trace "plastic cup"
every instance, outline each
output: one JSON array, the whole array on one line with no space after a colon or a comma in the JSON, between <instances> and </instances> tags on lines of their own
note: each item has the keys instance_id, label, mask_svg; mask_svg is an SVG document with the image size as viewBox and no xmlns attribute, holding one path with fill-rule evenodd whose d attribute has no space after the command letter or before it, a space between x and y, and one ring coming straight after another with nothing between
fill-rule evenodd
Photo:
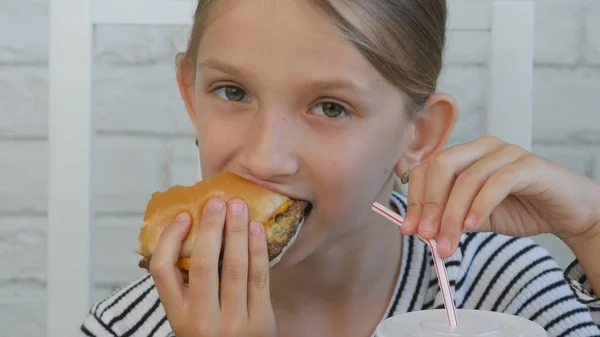
<instances>
[{"instance_id":1,"label":"plastic cup","mask_svg":"<svg viewBox=\"0 0 600 337\"><path fill-rule=\"evenodd\" d=\"M386 319L376 328L376 337L502 337L547 337L547 333L536 323L520 317L507 314L488 311L457 309L459 325L453 328L449 325L445 310L432 310L418 311L399 315Z\"/></svg>"}]
</instances>

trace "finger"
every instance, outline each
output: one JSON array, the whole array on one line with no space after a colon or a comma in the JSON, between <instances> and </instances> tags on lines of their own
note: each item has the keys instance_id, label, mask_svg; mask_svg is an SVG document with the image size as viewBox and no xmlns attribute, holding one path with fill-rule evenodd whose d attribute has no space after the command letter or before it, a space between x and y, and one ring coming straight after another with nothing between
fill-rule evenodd
<instances>
[{"instance_id":1,"label":"finger","mask_svg":"<svg viewBox=\"0 0 600 337\"><path fill-rule=\"evenodd\" d=\"M184 292L183 277L180 270L177 266L181 246L189 230L191 219L188 214L181 214L176 218L175 222L165 228L161 234L150 262L149 270L153 278L158 293L160 297L166 312L172 315L173 312L177 312L184 302Z\"/></svg>"},{"instance_id":2,"label":"finger","mask_svg":"<svg viewBox=\"0 0 600 337\"><path fill-rule=\"evenodd\" d=\"M420 221L423 209L423 203L425 183L425 175L427 168L427 164L422 164L410 170L410 178L408 188L408 201L407 210L403 225L401 227L401 233L405 235L413 235L417 233L418 225Z\"/></svg>"},{"instance_id":3,"label":"finger","mask_svg":"<svg viewBox=\"0 0 600 337\"><path fill-rule=\"evenodd\" d=\"M247 317L247 293L248 271L248 216L246 204L240 200L233 200L228 203L228 209L225 227L225 246L223 256L223 262L221 280L221 303L223 312L230 317Z\"/></svg>"},{"instance_id":4,"label":"finger","mask_svg":"<svg viewBox=\"0 0 600 337\"><path fill-rule=\"evenodd\" d=\"M218 296L219 286L218 263L220 254L225 218L225 202L216 199L212 199L207 202L203 210L192 253L189 280L189 297L193 308L201 312L215 312L219 310L219 301Z\"/></svg>"},{"instance_id":5,"label":"finger","mask_svg":"<svg viewBox=\"0 0 600 337\"><path fill-rule=\"evenodd\" d=\"M487 180L495 171L520 159L526 152L513 145L505 145L479 160L474 163L459 174L452 189L442 216L441 226L437 238L439 251L442 257L449 257L454 253L460 239L460 235L466 230L474 230L472 218L467 218L467 214L476 196L480 191L482 187Z\"/></svg>"},{"instance_id":6,"label":"finger","mask_svg":"<svg viewBox=\"0 0 600 337\"><path fill-rule=\"evenodd\" d=\"M449 151L447 155L442 153L432 160L428 162L425 178L425 187L423 201L423 212L419 223L418 232L421 237L426 239L430 239L434 238L438 231L440 226L440 220L448 198L454 179L456 163L456 159L452 157Z\"/></svg>"},{"instance_id":7,"label":"finger","mask_svg":"<svg viewBox=\"0 0 600 337\"><path fill-rule=\"evenodd\" d=\"M264 315L265 309L270 306L269 275L269 262L266 237L265 238L264 229L261 223L252 221L250 225L249 252L249 267L248 290L248 311L250 316L254 315Z\"/></svg>"},{"instance_id":8,"label":"finger","mask_svg":"<svg viewBox=\"0 0 600 337\"><path fill-rule=\"evenodd\" d=\"M496 149L503 147L506 143L494 137L486 137L464 144L453 146L440 152L429 161L426 178L426 186L423 215L419 227L419 234L424 238L431 239L437 236L441 226L441 219L452 188L457 175L468 167ZM442 246L448 242L441 242Z\"/></svg>"},{"instance_id":9,"label":"finger","mask_svg":"<svg viewBox=\"0 0 600 337\"><path fill-rule=\"evenodd\" d=\"M511 193L520 191L531 185L536 180L535 175L535 170L528 169L535 166L535 157L529 155L523 157L519 160L500 169L494 172L484 184L480 191L475 198L468 212L468 217L473 219L474 223L474 228L481 230L481 226L489 217L495 208Z\"/></svg>"}]
</instances>

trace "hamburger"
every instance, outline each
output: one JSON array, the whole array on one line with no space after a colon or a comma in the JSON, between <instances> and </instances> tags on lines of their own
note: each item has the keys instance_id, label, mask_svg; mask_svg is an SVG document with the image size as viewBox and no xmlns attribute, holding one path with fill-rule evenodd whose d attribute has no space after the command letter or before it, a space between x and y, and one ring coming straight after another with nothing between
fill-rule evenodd
<instances>
[{"instance_id":1,"label":"hamburger","mask_svg":"<svg viewBox=\"0 0 600 337\"><path fill-rule=\"evenodd\" d=\"M190 266L190 259L205 204L212 198L218 198L225 201L236 198L242 200L247 204L249 219L262 223L266 237L270 267L274 266L281 258L286 251L294 242L303 223L305 217L310 210L311 205L308 201L296 200L275 192L230 172L222 172L206 180L200 181L190 186L175 185L163 192L157 192L153 193L146 207L143 223L139 233L136 253L142 256L138 267L149 269L150 262L160 236L165 227L173 223L176 217L182 213L188 213L191 217L191 226L181 248L177 264L187 283ZM224 235L221 250L221 256L219 260L219 275L221 268L222 256L225 240Z\"/></svg>"}]
</instances>

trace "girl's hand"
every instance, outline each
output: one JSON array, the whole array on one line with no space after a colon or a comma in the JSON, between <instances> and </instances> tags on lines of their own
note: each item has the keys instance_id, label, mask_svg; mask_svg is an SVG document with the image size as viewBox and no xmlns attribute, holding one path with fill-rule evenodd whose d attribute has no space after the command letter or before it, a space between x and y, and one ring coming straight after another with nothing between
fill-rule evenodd
<instances>
[{"instance_id":1,"label":"girl's hand","mask_svg":"<svg viewBox=\"0 0 600 337\"><path fill-rule=\"evenodd\" d=\"M211 200L205 207L192 254L189 275L189 287L184 284L182 275L176 264L183 241L190 227L190 217L186 214L180 215L177 221L165 229L160 238L150 264L150 272L153 278L171 327L178 337L216 337L220 336L267 337L276 337L276 328L269 290L269 268L266 239L262 225L253 221L249 225L247 207L242 201L232 201L227 204L219 200ZM219 258L223 236L225 230L225 242L221 278L218 272Z\"/></svg>"},{"instance_id":2,"label":"girl's hand","mask_svg":"<svg viewBox=\"0 0 600 337\"><path fill-rule=\"evenodd\" d=\"M439 152L426 162L411 170L408 191L408 209L402 231L406 235L418 234L427 239L437 238L440 255L447 258L455 252L461 233L469 231L484 231L519 237L553 233L567 243L600 234L600 184L515 146L493 137L484 137L468 143L452 147Z\"/></svg>"}]
</instances>

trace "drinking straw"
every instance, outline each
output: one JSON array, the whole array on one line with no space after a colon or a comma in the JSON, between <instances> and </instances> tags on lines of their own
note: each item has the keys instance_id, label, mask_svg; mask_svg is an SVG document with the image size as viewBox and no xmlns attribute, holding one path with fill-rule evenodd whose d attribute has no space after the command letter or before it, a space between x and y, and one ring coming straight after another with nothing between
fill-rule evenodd
<instances>
[{"instance_id":1,"label":"drinking straw","mask_svg":"<svg viewBox=\"0 0 600 337\"><path fill-rule=\"evenodd\" d=\"M437 277L442 294L449 325L453 327L457 326L458 322L455 304L449 282L447 272L444 261L439 254L437 247L437 243L434 239L428 240L424 239L418 236L420 240L426 243L432 253ZM399 215L388 208L377 202L372 204L372 210L386 218L400 227L403 225L404 219Z\"/></svg>"}]
</instances>

